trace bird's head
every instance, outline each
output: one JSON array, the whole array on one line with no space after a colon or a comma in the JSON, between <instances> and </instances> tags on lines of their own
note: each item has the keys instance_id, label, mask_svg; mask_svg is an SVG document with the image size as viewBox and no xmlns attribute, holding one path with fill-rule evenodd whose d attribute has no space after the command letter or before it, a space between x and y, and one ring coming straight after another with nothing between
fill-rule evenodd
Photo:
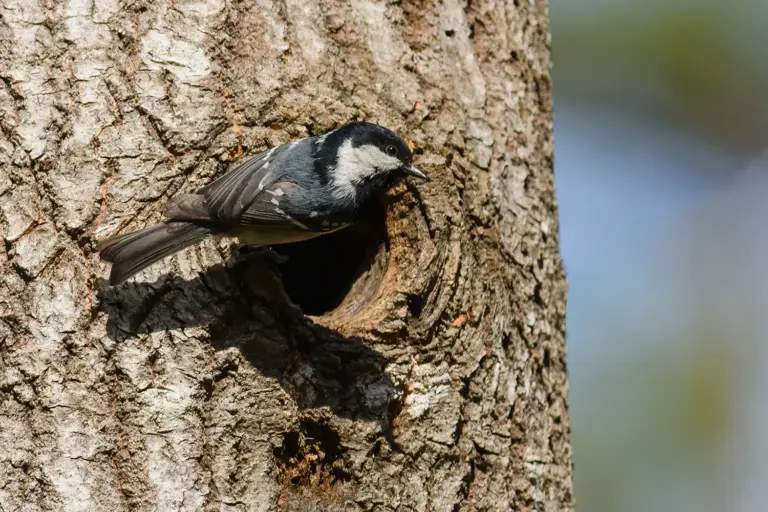
<instances>
[{"instance_id":1,"label":"bird's head","mask_svg":"<svg viewBox=\"0 0 768 512\"><path fill-rule=\"evenodd\" d=\"M322 150L332 158L326 160L329 166L327 175L335 194L340 198L365 197L376 191L383 191L407 176L413 176L426 180L427 176L412 164L413 155L407 144L391 130L376 124L359 122L346 125L317 139L318 144L324 146Z\"/></svg>"}]
</instances>

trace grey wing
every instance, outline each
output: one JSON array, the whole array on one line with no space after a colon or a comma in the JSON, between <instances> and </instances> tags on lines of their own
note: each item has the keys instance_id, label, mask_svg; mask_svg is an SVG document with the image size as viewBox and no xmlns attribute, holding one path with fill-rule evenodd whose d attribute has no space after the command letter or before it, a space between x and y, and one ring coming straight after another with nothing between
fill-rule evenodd
<instances>
[{"instance_id":1,"label":"grey wing","mask_svg":"<svg viewBox=\"0 0 768 512\"><path fill-rule=\"evenodd\" d=\"M278 181L258 195L251 204L235 221L225 222L219 219L212 219L205 205L205 196L201 194L189 194L176 197L168 206L165 215L170 221L184 221L211 229L215 232L224 233L239 237L243 242L255 245L270 245L304 240L329 230L315 225L318 219L307 219L301 220L290 214L292 208L287 204L286 197L296 185L292 182Z\"/></svg>"},{"instance_id":2,"label":"grey wing","mask_svg":"<svg viewBox=\"0 0 768 512\"><path fill-rule=\"evenodd\" d=\"M264 191L241 216L235 233L242 242L254 245L271 245L295 242L312 238L322 233L321 229L316 229L299 218L295 210L295 199L303 193L298 185L292 182L284 181L278 181Z\"/></svg>"},{"instance_id":3,"label":"grey wing","mask_svg":"<svg viewBox=\"0 0 768 512\"><path fill-rule=\"evenodd\" d=\"M291 215L291 198L295 200L297 195L303 195L303 189L295 183L285 179L284 157L288 154L282 154L290 145L283 145L253 157L193 194L180 195L170 203L166 211L166 217L171 220L175 220L212 222L217 225L226 225L239 229L243 228L263 232L271 238L297 239L305 238L308 232L325 231L314 226L308 228L307 223Z\"/></svg>"},{"instance_id":4,"label":"grey wing","mask_svg":"<svg viewBox=\"0 0 768 512\"><path fill-rule=\"evenodd\" d=\"M300 186L295 183L287 181L277 181L266 187L263 193L243 212L239 223L244 226L267 226L292 230L311 230L308 226L292 215L291 201L286 198L290 197L295 198L303 192Z\"/></svg>"},{"instance_id":5,"label":"grey wing","mask_svg":"<svg viewBox=\"0 0 768 512\"><path fill-rule=\"evenodd\" d=\"M202 195L205 208L210 218L225 223L236 223L264 190L281 178L279 170L272 166L273 159L285 149L282 145L252 157L210 184L198 190L197 194Z\"/></svg>"},{"instance_id":6,"label":"grey wing","mask_svg":"<svg viewBox=\"0 0 768 512\"><path fill-rule=\"evenodd\" d=\"M332 232L345 227L354 222L354 218L347 213L329 210L328 205L317 201L317 195L310 192L306 187L295 182L284 179L274 183L268 188L257 199L243 214L239 223L241 227L259 230L280 231L287 236L305 237L311 234L319 234Z\"/></svg>"}]
</instances>

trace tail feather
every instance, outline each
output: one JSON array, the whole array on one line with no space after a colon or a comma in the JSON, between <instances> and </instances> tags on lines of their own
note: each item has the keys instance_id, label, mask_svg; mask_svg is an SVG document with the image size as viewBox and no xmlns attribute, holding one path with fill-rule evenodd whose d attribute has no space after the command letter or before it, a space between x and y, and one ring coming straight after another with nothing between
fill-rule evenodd
<instances>
[{"instance_id":1,"label":"tail feather","mask_svg":"<svg viewBox=\"0 0 768 512\"><path fill-rule=\"evenodd\" d=\"M187 222L168 222L123 235L119 235L106 239L100 243L98 248L101 258L112 263L110 278L110 285L119 284L150 265L168 256L200 241L213 233L212 229Z\"/></svg>"}]
</instances>

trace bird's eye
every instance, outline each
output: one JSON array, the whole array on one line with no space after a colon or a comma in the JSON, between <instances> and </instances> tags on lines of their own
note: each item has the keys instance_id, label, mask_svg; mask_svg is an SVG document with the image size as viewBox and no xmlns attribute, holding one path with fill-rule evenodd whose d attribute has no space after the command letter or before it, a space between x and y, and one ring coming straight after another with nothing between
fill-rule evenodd
<instances>
[{"instance_id":1,"label":"bird's eye","mask_svg":"<svg viewBox=\"0 0 768 512\"><path fill-rule=\"evenodd\" d=\"M386 153L391 156L396 156L397 154L397 150L394 146L390 145L386 147Z\"/></svg>"}]
</instances>

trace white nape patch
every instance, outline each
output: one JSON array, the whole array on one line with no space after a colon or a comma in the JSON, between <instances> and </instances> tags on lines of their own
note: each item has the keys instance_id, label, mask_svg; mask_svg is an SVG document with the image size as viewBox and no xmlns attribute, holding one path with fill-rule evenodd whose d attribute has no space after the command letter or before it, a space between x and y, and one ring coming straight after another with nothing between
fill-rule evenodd
<instances>
[{"instance_id":1,"label":"white nape patch","mask_svg":"<svg viewBox=\"0 0 768 512\"><path fill-rule=\"evenodd\" d=\"M333 130L329 132L321 136L320 136L316 139L316 143L318 146L322 146L325 142L328 136L335 132L337 130Z\"/></svg>"},{"instance_id":2,"label":"white nape patch","mask_svg":"<svg viewBox=\"0 0 768 512\"><path fill-rule=\"evenodd\" d=\"M397 157L388 155L375 146L370 144L354 147L351 139L346 139L337 152L337 164L333 174L333 193L338 198L346 198L355 195L355 186L364 179L379 173L392 171L404 165Z\"/></svg>"},{"instance_id":3,"label":"white nape patch","mask_svg":"<svg viewBox=\"0 0 768 512\"><path fill-rule=\"evenodd\" d=\"M314 211L312 211L309 216L310 218L314 218L318 216L318 212Z\"/></svg>"},{"instance_id":4,"label":"white nape patch","mask_svg":"<svg viewBox=\"0 0 768 512\"><path fill-rule=\"evenodd\" d=\"M296 147L298 144L307 139L307 137L291 142L288 146L286 150L286 152L288 152Z\"/></svg>"}]
</instances>

